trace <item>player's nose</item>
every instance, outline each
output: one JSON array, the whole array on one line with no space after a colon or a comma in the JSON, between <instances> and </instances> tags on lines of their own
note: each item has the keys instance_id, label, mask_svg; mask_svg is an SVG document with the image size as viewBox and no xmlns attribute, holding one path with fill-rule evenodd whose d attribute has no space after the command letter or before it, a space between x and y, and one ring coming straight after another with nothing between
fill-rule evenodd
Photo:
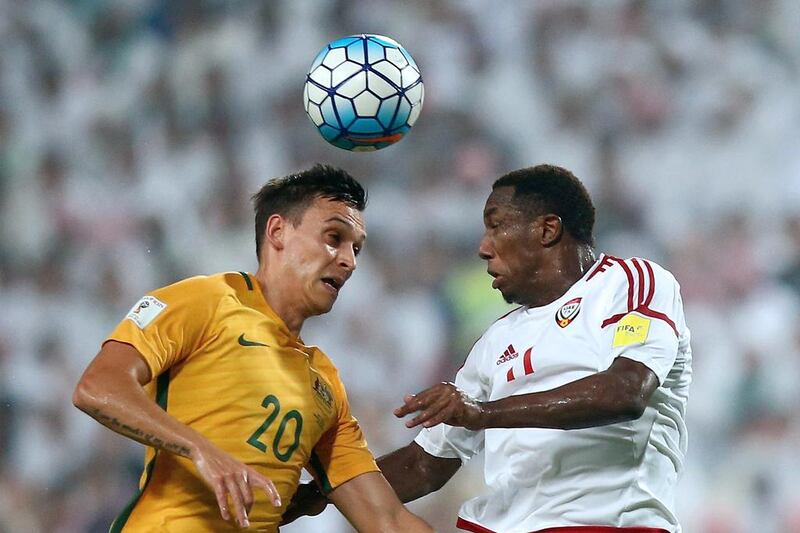
<instances>
[{"instance_id":1,"label":"player's nose","mask_svg":"<svg viewBox=\"0 0 800 533\"><path fill-rule=\"evenodd\" d=\"M484 235L481 240L479 245L478 252L479 257L484 260L490 260L494 255L493 248L491 247L491 243L488 237Z\"/></svg>"},{"instance_id":2,"label":"player's nose","mask_svg":"<svg viewBox=\"0 0 800 533\"><path fill-rule=\"evenodd\" d=\"M352 247L342 247L339 252L337 257L337 261L338 265L346 270L348 277L356 269L357 263L355 251Z\"/></svg>"}]
</instances>

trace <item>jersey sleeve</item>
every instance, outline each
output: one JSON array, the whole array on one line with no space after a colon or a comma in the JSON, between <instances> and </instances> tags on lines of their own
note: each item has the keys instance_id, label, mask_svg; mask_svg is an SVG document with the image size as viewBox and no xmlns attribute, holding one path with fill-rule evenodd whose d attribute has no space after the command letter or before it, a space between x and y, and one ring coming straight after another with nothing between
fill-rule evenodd
<instances>
[{"instance_id":1,"label":"jersey sleeve","mask_svg":"<svg viewBox=\"0 0 800 533\"><path fill-rule=\"evenodd\" d=\"M482 451L484 444L484 431L475 431L443 424L439 424L431 428L423 428L414 441L428 453L436 457L460 459L463 463ZM456 386L472 397L479 401L487 401L490 397L487 383L481 378L479 370L479 360L483 357L484 341L482 337L473 347L464 364L457 374L454 382Z\"/></svg>"},{"instance_id":2,"label":"jersey sleeve","mask_svg":"<svg viewBox=\"0 0 800 533\"><path fill-rule=\"evenodd\" d=\"M308 469L326 495L340 485L362 474L379 470L358 422L351 413L345 390L337 375L334 386L339 398L338 416L335 425L323 434L322 438L315 445L308 465Z\"/></svg>"},{"instance_id":3,"label":"jersey sleeve","mask_svg":"<svg viewBox=\"0 0 800 533\"><path fill-rule=\"evenodd\" d=\"M105 342L112 340L131 345L140 353L151 371L153 379L194 352L204 343L209 326L220 300L210 289L205 277L196 277L187 279L166 287L155 290L140 299L111 333Z\"/></svg>"},{"instance_id":4,"label":"jersey sleeve","mask_svg":"<svg viewBox=\"0 0 800 533\"><path fill-rule=\"evenodd\" d=\"M604 334L609 351L608 367L619 356L640 362L650 368L662 384L676 360L681 330L685 323L679 285L673 276L661 267L645 260L634 258L624 262L627 283L623 282L617 287L613 296L610 315L603 323Z\"/></svg>"}]
</instances>

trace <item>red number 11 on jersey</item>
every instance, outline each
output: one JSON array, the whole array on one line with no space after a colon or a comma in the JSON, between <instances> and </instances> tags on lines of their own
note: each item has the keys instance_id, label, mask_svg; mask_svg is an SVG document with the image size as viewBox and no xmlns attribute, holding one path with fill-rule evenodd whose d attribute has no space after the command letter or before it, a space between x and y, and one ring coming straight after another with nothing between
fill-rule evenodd
<instances>
[{"instance_id":1,"label":"red number 11 on jersey","mask_svg":"<svg viewBox=\"0 0 800 533\"><path fill-rule=\"evenodd\" d=\"M531 360L531 355L533 347L529 347L525 352L523 356L524 375L529 375L535 373ZM507 371L507 382L512 382L515 378L514 370L513 366Z\"/></svg>"}]
</instances>

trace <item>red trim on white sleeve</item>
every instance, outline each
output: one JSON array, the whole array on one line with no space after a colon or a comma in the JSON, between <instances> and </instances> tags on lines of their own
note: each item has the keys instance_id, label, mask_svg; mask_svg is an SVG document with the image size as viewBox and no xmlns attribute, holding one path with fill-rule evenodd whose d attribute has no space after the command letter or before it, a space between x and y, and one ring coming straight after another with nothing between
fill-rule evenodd
<instances>
[{"instance_id":1,"label":"red trim on white sleeve","mask_svg":"<svg viewBox=\"0 0 800 533\"><path fill-rule=\"evenodd\" d=\"M655 279L654 272L650 263L650 262L645 260L644 262L648 273L650 285L650 289L647 297L643 304L645 307L649 306L653 298L655 291Z\"/></svg>"},{"instance_id":2,"label":"red trim on white sleeve","mask_svg":"<svg viewBox=\"0 0 800 533\"><path fill-rule=\"evenodd\" d=\"M680 336L675 323L666 314L659 312L653 310L644 306L639 307L635 311L645 316L661 320L667 323L673 330L677 337Z\"/></svg>"},{"instance_id":3,"label":"red trim on white sleeve","mask_svg":"<svg viewBox=\"0 0 800 533\"><path fill-rule=\"evenodd\" d=\"M474 523L466 520L460 517L458 517L456 524L457 528L475 533L496 533L489 529Z\"/></svg>"},{"instance_id":4,"label":"red trim on white sleeve","mask_svg":"<svg viewBox=\"0 0 800 533\"><path fill-rule=\"evenodd\" d=\"M602 526L564 526L539 530L530 533L612 533L616 532L623 533L669 533L668 531L660 528L644 527L624 527ZM480 525L458 517L456 524L457 528L475 533L495 533L494 531Z\"/></svg>"},{"instance_id":5,"label":"red trim on white sleeve","mask_svg":"<svg viewBox=\"0 0 800 533\"><path fill-rule=\"evenodd\" d=\"M628 284L627 307L629 312L634 309L634 284L633 275L631 270L625 262L621 258L612 257L611 259L617 262L625 272L627 278Z\"/></svg>"},{"instance_id":6,"label":"red trim on white sleeve","mask_svg":"<svg viewBox=\"0 0 800 533\"><path fill-rule=\"evenodd\" d=\"M625 272L628 282L628 294L627 299L628 311L624 313L620 313L613 315L602 322L601 328L617 323L625 316L631 312L636 312L645 316L661 320L668 324L672 329L677 337L680 336L675 323L667 314L652 310L649 306L653 299L655 292L655 277L653 269L649 261L642 259L647 273L648 288L646 297L644 292L645 282L645 274L636 258L631 259L639 277L637 306L633 306L634 298L634 284L632 271L628 265L621 259L612 256L611 259L619 264Z\"/></svg>"},{"instance_id":7,"label":"red trim on white sleeve","mask_svg":"<svg viewBox=\"0 0 800 533\"><path fill-rule=\"evenodd\" d=\"M661 320L668 324L672 329L676 336L677 337L681 337L677 329L675 322L669 318L666 314L654 311L644 306L640 306L631 312L636 312L649 317ZM604 328L609 325L612 325L618 322L629 313L619 313L603 321L600 328Z\"/></svg>"},{"instance_id":8,"label":"red trim on white sleeve","mask_svg":"<svg viewBox=\"0 0 800 533\"><path fill-rule=\"evenodd\" d=\"M598 264L595 268L589 275L586 280L587 282L591 280L596 274L605 272L607 268L612 265L612 260L615 259L613 256L603 255Z\"/></svg>"},{"instance_id":9,"label":"red trim on white sleeve","mask_svg":"<svg viewBox=\"0 0 800 533\"><path fill-rule=\"evenodd\" d=\"M635 533L669 533L668 531L660 528L642 527L624 527L602 526L568 526L564 527L547 528L543 530L539 530L533 533L610 533L614 532Z\"/></svg>"},{"instance_id":10,"label":"red trim on white sleeve","mask_svg":"<svg viewBox=\"0 0 800 533\"><path fill-rule=\"evenodd\" d=\"M644 272L638 260L634 258L631 261L637 271L639 283L638 284L638 294L637 307L643 304L644 299L644 293L645 279Z\"/></svg>"}]
</instances>

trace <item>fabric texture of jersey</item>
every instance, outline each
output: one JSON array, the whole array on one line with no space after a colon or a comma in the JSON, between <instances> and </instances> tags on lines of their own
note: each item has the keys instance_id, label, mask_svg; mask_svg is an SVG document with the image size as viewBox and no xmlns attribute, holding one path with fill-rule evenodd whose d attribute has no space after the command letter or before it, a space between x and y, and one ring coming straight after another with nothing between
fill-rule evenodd
<instances>
[{"instance_id":1,"label":"fabric texture of jersey","mask_svg":"<svg viewBox=\"0 0 800 533\"><path fill-rule=\"evenodd\" d=\"M651 527L677 533L681 530L674 512L675 485L682 469L687 445L685 413L691 374L691 352L678 283L670 273L650 261L637 258L624 260L604 254L560 299L539 308L520 307L494 323L476 343L456 377L455 385L480 401L492 401L510 396L549 390L609 368L616 357L625 357L643 363L657 375L660 384L638 420L576 430L528 428L475 431L443 425L421 431L415 441L433 456L467 460L485 448L485 479L489 492L465 503L459 513L461 521L491 531L507 533L526 532L569 526Z\"/></svg>"},{"instance_id":2,"label":"fabric texture of jersey","mask_svg":"<svg viewBox=\"0 0 800 533\"><path fill-rule=\"evenodd\" d=\"M249 516L252 530L274 532L298 485L302 469L307 466L325 492L363 473L378 470L355 418L351 415L345 390L330 359L316 347L302 344L268 305L254 277L243 273L227 273L190 278L153 292L140 301L107 339L130 344L140 352L154 377L146 389L170 415L197 430L216 445L272 480L280 494L283 508L274 508L260 489L254 491L255 503ZM110 531L218 532L236 529L233 524L222 520L213 492L207 487L189 459L147 447L139 495L114 523Z\"/></svg>"}]
</instances>

